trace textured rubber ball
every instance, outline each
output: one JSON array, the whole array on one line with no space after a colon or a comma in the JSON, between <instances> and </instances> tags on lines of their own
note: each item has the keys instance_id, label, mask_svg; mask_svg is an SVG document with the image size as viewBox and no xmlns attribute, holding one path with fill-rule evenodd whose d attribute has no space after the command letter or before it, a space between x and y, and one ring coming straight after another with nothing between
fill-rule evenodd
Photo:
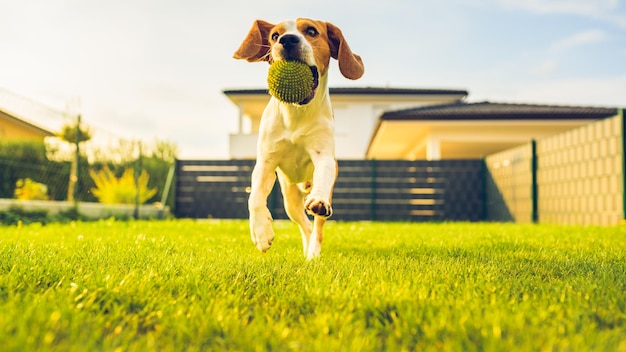
<instances>
[{"instance_id":1,"label":"textured rubber ball","mask_svg":"<svg viewBox=\"0 0 626 352\"><path fill-rule=\"evenodd\" d=\"M268 72L268 83L269 93L281 101L289 103L298 103L304 101L311 93L313 89L314 79L310 67L305 63L300 61L280 60L272 63Z\"/></svg>"}]
</instances>

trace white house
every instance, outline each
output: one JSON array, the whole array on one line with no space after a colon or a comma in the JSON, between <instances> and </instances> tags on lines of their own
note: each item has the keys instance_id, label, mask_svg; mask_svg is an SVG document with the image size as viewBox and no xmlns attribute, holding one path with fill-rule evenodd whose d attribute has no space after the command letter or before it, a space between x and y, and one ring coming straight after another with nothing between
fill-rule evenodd
<instances>
[{"instance_id":1,"label":"white house","mask_svg":"<svg viewBox=\"0 0 626 352\"><path fill-rule=\"evenodd\" d=\"M564 132L600 119L615 116L618 112L616 108L607 108L495 103L486 102L476 103L464 102L469 92L462 90L371 88L329 88L335 116L336 136L336 155L338 159L403 159L410 160L425 159L430 160L478 158L541 138ZM250 159L255 158L259 124L263 110L269 99L267 89L225 90L224 94L239 108L239 132L230 135L230 158L235 159Z\"/></svg>"},{"instance_id":2,"label":"white house","mask_svg":"<svg viewBox=\"0 0 626 352\"><path fill-rule=\"evenodd\" d=\"M412 89L374 88L330 88L330 95L334 111L336 135L336 156L340 159L363 159L366 155L372 134L382 113L393 110L398 110L425 106L447 104L458 102L465 98L468 93L464 90ZM255 158L259 125L263 110L270 98L266 89L253 89L251 90L225 90L224 94L239 108L239 127L238 132L230 135L230 159L248 159Z\"/></svg>"}]
</instances>

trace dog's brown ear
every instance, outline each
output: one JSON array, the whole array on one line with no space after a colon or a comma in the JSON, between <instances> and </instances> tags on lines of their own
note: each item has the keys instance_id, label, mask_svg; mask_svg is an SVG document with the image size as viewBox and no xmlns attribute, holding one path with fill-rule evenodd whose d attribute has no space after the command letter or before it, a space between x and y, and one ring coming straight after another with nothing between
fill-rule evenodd
<instances>
[{"instance_id":1,"label":"dog's brown ear","mask_svg":"<svg viewBox=\"0 0 626 352\"><path fill-rule=\"evenodd\" d=\"M265 61L269 61L269 53L270 47L268 39L270 30L275 26L268 22L261 20L256 20L242 43L233 56L236 59L243 59L249 62Z\"/></svg>"},{"instance_id":2,"label":"dog's brown ear","mask_svg":"<svg viewBox=\"0 0 626 352\"><path fill-rule=\"evenodd\" d=\"M364 66L361 57L358 55L353 53L345 40L341 31L341 30L333 24L326 22L331 54L331 57L338 60L340 71L344 77L355 80L361 77L364 72Z\"/></svg>"}]
</instances>

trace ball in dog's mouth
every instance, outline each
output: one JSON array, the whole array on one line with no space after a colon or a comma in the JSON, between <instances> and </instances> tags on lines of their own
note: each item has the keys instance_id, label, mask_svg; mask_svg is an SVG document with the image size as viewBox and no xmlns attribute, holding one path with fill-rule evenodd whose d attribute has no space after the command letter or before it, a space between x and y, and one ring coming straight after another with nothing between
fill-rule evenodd
<instances>
[{"instance_id":1,"label":"ball in dog's mouth","mask_svg":"<svg viewBox=\"0 0 626 352\"><path fill-rule=\"evenodd\" d=\"M308 65L302 61L290 60L280 60L272 63L268 71L268 86L270 94L280 100L287 103L306 104L314 97L315 89L318 84L318 73L316 67Z\"/></svg>"}]
</instances>

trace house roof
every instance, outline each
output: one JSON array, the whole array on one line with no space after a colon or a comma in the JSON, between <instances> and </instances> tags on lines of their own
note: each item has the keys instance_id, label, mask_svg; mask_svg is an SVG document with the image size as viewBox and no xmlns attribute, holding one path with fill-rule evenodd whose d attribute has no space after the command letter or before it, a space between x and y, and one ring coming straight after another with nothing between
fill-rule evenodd
<instances>
[{"instance_id":1,"label":"house roof","mask_svg":"<svg viewBox=\"0 0 626 352\"><path fill-rule=\"evenodd\" d=\"M443 158L474 158L525 143L534 138L541 138L563 132L593 121L617 115L618 108L587 107L483 102L475 103L458 102L449 104L429 106L386 112L380 115L368 145L366 157L380 159L423 159L429 144L436 143Z\"/></svg>"},{"instance_id":2,"label":"house roof","mask_svg":"<svg viewBox=\"0 0 626 352\"><path fill-rule=\"evenodd\" d=\"M525 104L495 103L485 102L475 103L458 102L451 104L421 107L402 110L385 112L380 116L380 120L429 120L433 119L442 120L522 120L551 119L598 119L617 115L617 108L589 107Z\"/></svg>"},{"instance_id":3,"label":"house roof","mask_svg":"<svg viewBox=\"0 0 626 352\"><path fill-rule=\"evenodd\" d=\"M29 122L22 118L18 117L11 113L1 108L0 109L0 118L4 119L15 125L30 131L43 137L50 137L55 135L54 133L42 127L38 126L33 123Z\"/></svg>"},{"instance_id":4,"label":"house roof","mask_svg":"<svg viewBox=\"0 0 626 352\"><path fill-rule=\"evenodd\" d=\"M331 95L460 95L467 96L468 92L465 90L441 89L422 89L400 88L368 87L331 87L329 90ZM238 90L224 90L223 93L228 96L231 95L246 95L269 94L267 89L242 89Z\"/></svg>"}]
</instances>

